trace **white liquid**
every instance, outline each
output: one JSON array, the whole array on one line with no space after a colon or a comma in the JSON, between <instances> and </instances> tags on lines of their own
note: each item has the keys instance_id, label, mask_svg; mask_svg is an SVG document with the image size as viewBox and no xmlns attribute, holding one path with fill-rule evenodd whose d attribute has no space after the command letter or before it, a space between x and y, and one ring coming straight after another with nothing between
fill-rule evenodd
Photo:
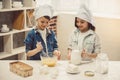
<instances>
[{"instance_id":1,"label":"white liquid","mask_svg":"<svg viewBox=\"0 0 120 80\"><path fill-rule=\"evenodd\" d=\"M80 64L81 62L81 54L79 50L73 50L71 54L71 63L74 64Z\"/></svg>"}]
</instances>

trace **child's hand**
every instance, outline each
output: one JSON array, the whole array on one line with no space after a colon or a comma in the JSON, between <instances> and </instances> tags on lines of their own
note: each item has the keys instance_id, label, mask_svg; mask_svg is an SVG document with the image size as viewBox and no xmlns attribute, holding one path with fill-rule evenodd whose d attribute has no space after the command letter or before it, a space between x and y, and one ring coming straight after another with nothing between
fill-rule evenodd
<instances>
[{"instance_id":1,"label":"child's hand","mask_svg":"<svg viewBox=\"0 0 120 80\"><path fill-rule=\"evenodd\" d=\"M71 58L71 54L69 52L67 56L68 60L72 59Z\"/></svg>"},{"instance_id":2,"label":"child's hand","mask_svg":"<svg viewBox=\"0 0 120 80\"><path fill-rule=\"evenodd\" d=\"M61 55L60 51L56 50L52 53L59 58L57 59L59 60L61 56Z\"/></svg>"},{"instance_id":3,"label":"child's hand","mask_svg":"<svg viewBox=\"0 0 120 80\"><path fill-rule=\"evenodd\" d=\"M84 48L81 54L82 59L83 58L87 58L88 56L88 55L85 50Z\"/></svg>"},{"instance_id":4,"label":"child's hand","mask_svg":"<svg viewBox=\"0 0 120 80\"><path fill-rule=\"evenodd\" d=\"M43 48L41 42L37 42L36 46L36 50L39 52L42 51Z\"/></svg>"}]
</instances>

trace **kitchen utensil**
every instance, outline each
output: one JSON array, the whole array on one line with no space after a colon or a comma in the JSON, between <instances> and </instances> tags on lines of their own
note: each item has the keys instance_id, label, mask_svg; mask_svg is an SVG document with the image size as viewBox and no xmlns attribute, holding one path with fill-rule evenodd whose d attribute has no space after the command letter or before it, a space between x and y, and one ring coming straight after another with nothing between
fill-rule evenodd
<instances>
[{"instance_id":1,"label":"kitchen utensil","mask_svg":"<svg viewBox=\"0 0 120 80\"><path fill-rule=\"evenodd\" d=\"M18 75L23 76L21 77L25 77L32 76L33 72L33 67L29 65L22 62L17 61L15 62L11 62L10 65L10 71L17 74Z\"/></svg>"},{"instance_id":2,"label":"kitchen utensil","mask_svg":"<svg viewBox=\"0 0 120 80\"><path fill-rule=\"evenodd\" d=\"M57 57L56 56L50 57L49 56L45 57L41 56L41 61L43 65L47 65L49 67L54 67L56 65L57 61Z\"/></svg>"},{"instance_id":3,"label":"kitchen utensil","mask_svg":"<svg viewBox=\"0 0 120 80\"><path fill-rule=\"evenodd\" d=\"M108 65L109 62L108 57L106 53L102 53L98 54L98 55L96 59L96 72L103 74L104 74L108 73L108 69L109 63Z\"/></svg>"},{"instance_id":4,"label":"kitchen utensil","mask_svg":"<svg viewBox=\"0 0 120 80\"><path fill-rule=\"evenodd\" d=\"M3 24L1 30L1 32L9 32L10 29L8 28L6 24Z\"/></svg>"},{"instance_id":5,"label":"kitchen utensil","mask_svg":"<svg viewBox=\"0 0 120 80\"><path fill-rule=\"evenodd\" d=\"M15 8L19 8L23 7L22 2L18 1L14 1L12 5L14 9Z\"/></svg>"},{"instance_id":6,"label":"kitchen utensil","mask_svg":"<svg viewBox=\"0 0 120 80\"><path fill-rule=\"evenodd\" d=\"M93 71L85 71L84 74L86 76L93 77L95 75Z\"/></svg>"},{"instance_id":7,"label":"kitchen utensil","mask_svg":"<svg viewBox=\"0 0 120 80\"><path fill-rule=\"evenodd\" d=\"M24 12L18 12L20 13L15 13L14 17L15 15L15 19L13 23L13 28L19 30L23 29L24 27Z\"/></svg>"},{"instance_id":8,"label":"kitchen utensil","mask_svg":"<svg viewBox=\"0 0 120 80\"><path fill-rule=\"evenodd\" d=\"M82 53L78 50L72 50L71 55L71 63L74 64L80 64L81 62L81 54L79 53Z\"/></svg>"}]
</instances>

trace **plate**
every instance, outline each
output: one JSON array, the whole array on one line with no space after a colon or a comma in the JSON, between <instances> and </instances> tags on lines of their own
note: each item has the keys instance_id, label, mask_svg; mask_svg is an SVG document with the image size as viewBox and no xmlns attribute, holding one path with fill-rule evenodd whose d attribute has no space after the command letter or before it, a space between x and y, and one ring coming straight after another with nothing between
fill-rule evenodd
<instances>
[{"instance_id":1,"label":"plate","mask_svg":"<svg viewBox=\"0 0 120 80\"><path fill-rule=\"evenodd\" d=\"M90 77L92 77L96 74L92 71L86 71L85 70L84 75Z\"/></svg>"},{"instance_id":2,"label":"plate","mask_svg":"<svg viewBox=\"0 0 120 80\"><path fill-rule=\"evenodd\" d=\"M93 62L92 60L88 61L83 60L82 62L81 60L81 64L85 64Z\"/></svg>"},{"instance_id":3,"label":"plate","mask_svg":"<svg viewBox=\"0 0 120 80\"><path fill-rule=\"evenodd\" d=\"M79 70L75 71L72 71L66 70L67 73L74 74L80 73L80 71Z\"/></svg>"},{"instance_id":4,"label":"plate","mask_svg":"<svg viewBox=\"0 0 120 80\"><path fill-rule=\"evenodd\" d=\"M92 60L88 61L86 60L82 60L80 64L78 64L78 65L91 63L94 61ZM71 63L71 61L68 62Z\"/></svg>"}]
</instances>

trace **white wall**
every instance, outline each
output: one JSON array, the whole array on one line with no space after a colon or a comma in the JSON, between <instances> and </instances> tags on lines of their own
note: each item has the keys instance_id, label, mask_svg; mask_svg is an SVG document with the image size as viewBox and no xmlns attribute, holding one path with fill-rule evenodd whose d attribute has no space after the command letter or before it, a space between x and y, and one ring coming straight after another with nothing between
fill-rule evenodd
<instances>
[{"instance_id":1,"label":"white wall","mask_svg":"<svg viewBox=\"0 0 120 80\"><path fill-rule=\"evenodd\" d=\"M89 0L90 5L89 3L89 5L92 11L92 12L97 13L101 14L99 13L103 14L114 15L119 15L120 17L120 0Z\"/></svg>"},{"instance_id":2,"label":"white wall","mask_svg":"<svg viewBox=\"0 0 120 80\"><path fill-rule=\"evenodd\" d=\"M115 19L105 18L101 18L97 17L95 18L96 22L96 25L97 31L96 31L100 37L102 46L102 52L104 52L108 53L110 60L120 60L120 19Z\"/></svg>"},{"instance_id":3,"label":"white wall","mask_svg":"<svg viewBox=\"0 0 120 80\"><path fill-rule=\"evenodd\" d=\"M100 36L102 47L102 52L104 52L108 53L110 60L120 60L120 19L116 19L104 18L95 17L96 25L96 30L97 28L96 33ZM71 33L72 30L73 32L74 26L74 15L68 14L60 14L58 18L58 36L57 34L58 38L59 48L62 53L62 58L65 59L66 59L67 52L68 42L68 38Z\"/></svg>"},{"instance_id":4,"label":"white wall","mask_svg":"<svg viewBox=\"0 0 120 80\"><path fill-rule=\"evenodd\" d=\"M65 59L66 58L67 52L68 42L69 34L71 34L71 32L74 28L74 15L66 14L60 14L58 18L57 29L57 34L58 32L57 36L59 47L60 50L62 54L62 59Z\"/></svg>"}]
</instances>

